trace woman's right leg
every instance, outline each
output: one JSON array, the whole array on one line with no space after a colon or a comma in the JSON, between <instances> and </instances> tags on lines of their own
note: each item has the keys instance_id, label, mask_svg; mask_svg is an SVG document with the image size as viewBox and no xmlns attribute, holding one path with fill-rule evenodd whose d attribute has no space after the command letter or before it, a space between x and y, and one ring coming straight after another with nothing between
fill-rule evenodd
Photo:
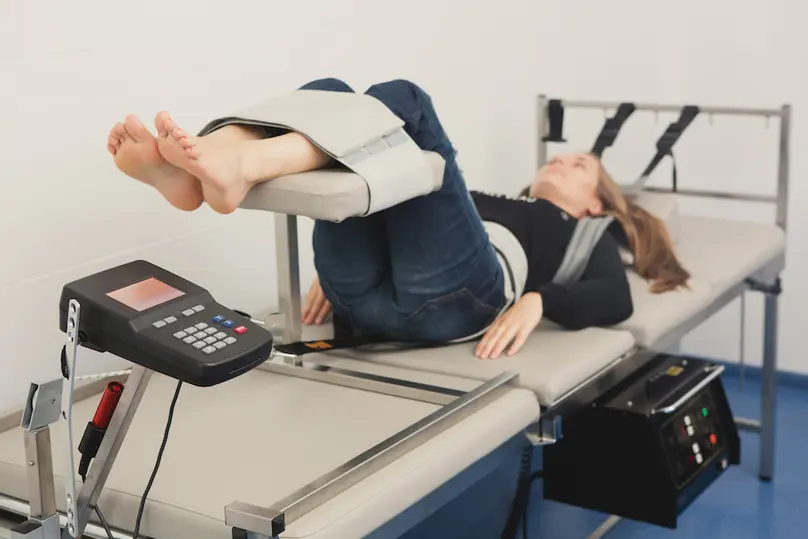
<instances>
[{"instance_id":1,"label":"woman's right leg","mask_svg":"<svg viewBox=\"0 0 808 539\"><path fill-rule=\"evenodd\" d=\"M455 157L456 152L438 117L429 95L414 83L404 80L395 80L372 86L366 93L381 101L404 122L404 129L422 150L436 152L444 159L445 166L442 186L435 192L405 201L384 211L392 269L393 299L404 317L401 323L413 340L446 341L474 334L492 322L505 303L503 273L482 221L472 200Z\"/></svg>"}]
</instances>

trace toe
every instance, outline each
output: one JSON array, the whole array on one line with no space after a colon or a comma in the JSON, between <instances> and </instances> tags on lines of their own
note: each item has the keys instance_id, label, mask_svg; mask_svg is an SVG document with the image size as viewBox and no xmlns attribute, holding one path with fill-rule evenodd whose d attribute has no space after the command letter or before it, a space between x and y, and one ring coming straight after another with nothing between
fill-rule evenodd
<instances>
[{"instance_id":1,"label":"toe","mask_svg":"<svg viewBox=\"0 0 808 539\"><path fill-rule=\"evenodd\" d=\"M118 147L108 143L107 146L108 151L114 156L116 155L118 148Z\"/></svg>"},{"instance_id":2,"label":"toe","mask_svg":"<svg viewBox=\"0 0 808 539\"><path fill-rule=\"evenodd\" d=\"M136 142L145 141L153 137L152 135L140 120L135 115L128 115L125 119L125 128L127 132Z\"/></svg>"},{"instance_id":3,"label":"toe","mask_svg":"<svg viewBox=\"0 0 808 539\"><path fill-rule=\"evenodd\" d=\"M199 156L199 152L196 146L190 146L184 149L184 151L186 156L192 159L197 159Z\"/></svg>"},{"instance_id":4,"label":"toe","mask_svg":"<svg viewBox=\"0 0 808 539\"><path fill-rule=\"evenodd\" d=\"M162 111L157 113L154 122L159 136L163 137L167 137L170 132L166 125L167 120L170 120L170 116L168 112Z\"/></svg>"},{"instance_id":5,"label":"toe","mask_svg":"<svg viewBox=\"0 0 808 539\"><path fill-rule=\"evenodd\" d=\"M186 139L188 138L188 134L183 129L176 127L171 132L172 137L178 140Z\"/></svg>"},{"instance_id":6,"label":"toe","mask_svg":"<svg viewBox=\"0 0 808 539\"><path fill-rule=\"evenodd\" d=\"M187 149L193 147L194 145L189 139L187 136L182 138L177 139L177 141L182 148Z\"/></svg>"},{"instance_id":7,"label":"toe","mask_svg":"<svg viewBox=\"0 0 808 539\"><path fill-rule=\"evenodd\" d=\"M177 125L168 113L166 113L164 117L164 125L168 133L172 133L174 130L179 129Z\"/></svg>"},{"instance_id":8,"label":"toe","mask_svg":"<svg viewBox=\"0 0 808 539\"><path fill-rule=\"evenodd\" d=\"M128 136L125 125L121 121L115 124L113 129L113 133L119 140L123 141Z\"/></svg>"}]
</instances>

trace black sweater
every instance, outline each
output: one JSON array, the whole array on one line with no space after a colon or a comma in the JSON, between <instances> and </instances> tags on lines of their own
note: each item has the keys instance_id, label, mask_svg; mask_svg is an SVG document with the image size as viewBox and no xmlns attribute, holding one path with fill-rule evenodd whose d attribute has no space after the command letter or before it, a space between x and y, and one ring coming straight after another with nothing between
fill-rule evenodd
<instances>
[{"instance_id":1,"label":"black sweater","mask_svg":"<svg viewBox=\"0 0 808 539\"><path fill-rule=\"evenodd\" d=\"M610 233L604 233L594 250L580 280L565 287L551 282L562 261L576 225L577 220L547 200L522 197L517 198L472 191L472 198L483 220L497 223L505 227L518 239L526 254L528 262L528 272L524 293L537 292L542 296L544 317L568 329L580 329L591 326L613 325L626 320L633 313L633 305L625 269L619 254L618 243Z\"/></svg>"}]
</instances>

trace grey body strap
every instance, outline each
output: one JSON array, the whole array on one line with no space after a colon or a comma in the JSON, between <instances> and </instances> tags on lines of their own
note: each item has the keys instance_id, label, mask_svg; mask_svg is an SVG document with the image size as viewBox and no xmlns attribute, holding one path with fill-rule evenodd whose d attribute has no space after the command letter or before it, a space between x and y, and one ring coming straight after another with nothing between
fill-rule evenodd
<instances>
[{"instance_id":1,"label":"grey body strap","mask_svg":"<svg viewBox=\"0 0 808 539\"><path fill-rule=\"evenodd\" d=\"M578 281L583 274L593 251L604 233L613 220L611 216L593 218L589 217L584 217L578 220L577 224L567 248L561 264L552 280L554 284L565 285Z\"/></svg>"}]
</instances>

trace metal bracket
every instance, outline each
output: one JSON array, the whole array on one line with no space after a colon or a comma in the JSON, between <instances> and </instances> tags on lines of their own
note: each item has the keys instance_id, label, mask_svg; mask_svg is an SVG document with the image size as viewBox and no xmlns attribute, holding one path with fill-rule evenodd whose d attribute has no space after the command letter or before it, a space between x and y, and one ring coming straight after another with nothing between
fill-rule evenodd
<instances>
[{"instance_id":1,"label":"metal bracket","mask_svg":"<svg viewBox=\"0 0 808 539\"><path fill-rule=\"evenodd\" d=\"M61 405L63 386L63 379L59 379L40 385L32 383L30 387L21 423L21 428L27 431L37 431L60 420L61 412Z\"/></svg>"},{"instance_id":2,"label":"metal bracket","mask_svg":"<svg viewBox=\"0 0 808 539\"><path fill-rule=\"evenodd\" d=\"M69 303L66 330L65 350L67 359L65 368L62 393L61 416L67 423L67 433L64 457L66 458L65 485L67 524L66 528L71 537L77 537L77 505L76 482L76 468L74 460L74 443L72 423L73 393L75 386L75 378L77 355L79 339L80 303L72 298Z\"/></svg>"},{"instance_id":3,"label":"metal bracket","mask_svg":"<svg viewBox=\"0 0 808 539\"><path fill-rule=\"evenodd\" d=\"M556 443L562 439L562 420L561 416L556 416L549 420L543 418L532 425L530 429L526 431L525 435L534 447L540 446L551 445Z\"/></svg>"},{"instance_id":4,"label":"metal bracket","mask_svg":"<svg viewBox=\"0 0 808 539\"><path fill-rule=\"evenodd\" d=\"M773 283L765 283L752 278L745 279L746 284L749 286L750 290L761 292L768 295L778 296L782 293L781 278L777 277Z\"/></svg>"},{"instance_id":5,"label":"metal bracket","mask_svg":"<svg viewBox=\"0 0 808 539\"><path fill-rule=\"evenodd\" d=\"M60 530L60 523L58 514L55 514L43 520L31 518L15 527L11 529L11 539L50 539L59 536Z\"/></svg>"}]
</instances>

